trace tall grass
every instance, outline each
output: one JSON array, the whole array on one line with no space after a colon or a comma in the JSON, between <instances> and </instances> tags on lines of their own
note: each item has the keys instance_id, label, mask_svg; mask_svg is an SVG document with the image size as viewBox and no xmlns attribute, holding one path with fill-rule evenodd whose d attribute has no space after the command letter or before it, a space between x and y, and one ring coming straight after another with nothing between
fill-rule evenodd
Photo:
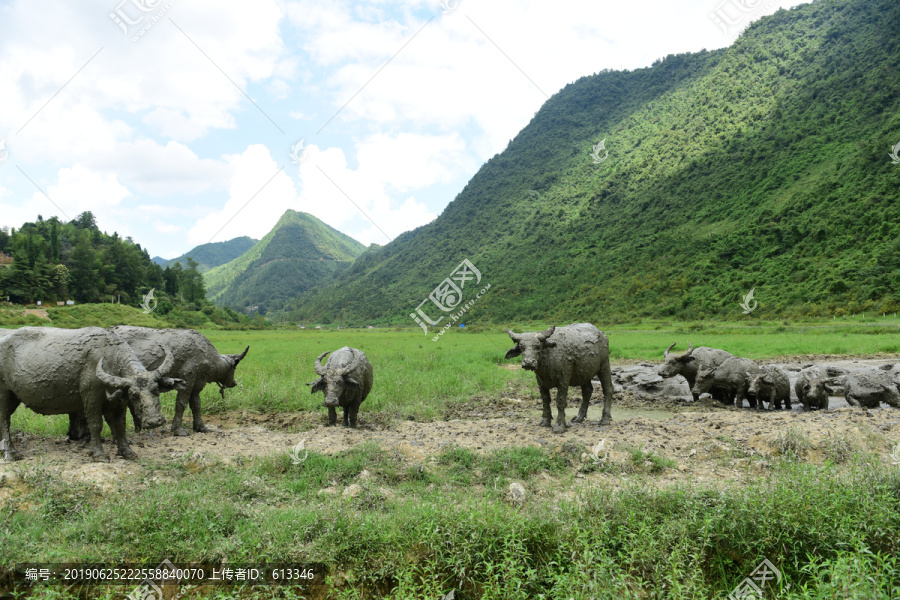
<instances>
[{"instance_id":1,"label":"tall grass","mask_svg":"<svg viewBox=\"0 0 900 600\"><path fill-rule=\"evenodd\" d=\"M90 486L65 484L41 469L25 470L25 490L5 506L0 523L1 566L28 561L197 561L210 563L315 562L327 564L334 598L439 598L454 588L459 599L608 598L723 598L766 557L782 573L779 598L896 598L900 584L900 473L864 459L846 468L782 462L772 477L717 491L686 485L660 490L651 484L652 475L638 475L618 493L603 485L581 490L572 501L539 492L543 472L552 472L558 482L547 491L570 489L575 470L540 450L473 455L450 448L423 472L403 471L397 456L371 444L332 457L311 453L303 464L295 465L285 456L272 456L230 469L213 466L199 474L176 463L157 467L172 482L158 486L129 480L113 494L101 494ZM523 481L529 493L523 505L510 505L489 485L499 474ZM341 487L361 480L363 491L356 498L317 492L329 483ZM466 485L454 473L462 464L478 474ZM356 478L366 468L372 479Z\"/></svg>"}]
</instances>

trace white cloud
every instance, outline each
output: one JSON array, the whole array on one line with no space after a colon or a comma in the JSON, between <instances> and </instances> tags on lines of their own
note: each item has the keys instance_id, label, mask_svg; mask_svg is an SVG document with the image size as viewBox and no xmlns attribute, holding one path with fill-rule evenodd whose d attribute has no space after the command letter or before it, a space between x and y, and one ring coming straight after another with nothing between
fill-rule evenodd
<instances>
[{"instance_id":1,"label":"white cloud","mask_svg":"<svg viewBox=\"0 0 900 600\"><path fill-rule=\"evenodd\" d=\"M169 9L136 44L109 17L121 0L12 0L0 6L0 138L9 136L10 160L0 172L6 191L0 211L15 226L53 207L11 168L14 162L39 181L57 181L48 192L72 218L81 210L95 210L102 225L139 233L154 254L177 255L195 243L206 243L280 167L288 165L215 239L264 235L288 207L307 211L367 243L387 241L361 210L392 237L433 219L451 198L446 187L461 188L481 163L507 145L551 94L570 82L603 69L639 68L664 55L729 45L735 32L723 33L709 15L722 6L722 0L692 0L680 4L651 0L640 3L518 0L460 1L457 10L443 15L438 0L263 0L249 4L235 0L161 0ZM287 148L303 136L309 148L309 159L299 166L288 163ZM146 24L154 12L141 15L130 1L121 8ZM797 4L794 0L778 0L766 12ZM215 211L208 208L227 190L228 200ZM322 173L326 172L360 207L356 207ZM314 133L340 109L338 116L319 134Z\"/></svg>"},{"instance_id":2,"label":"white cloud","mask_svg":"<svg viewBox=\"0 0 900 600\"><path fill-rule=\"evenodd\" d=\"M193 245L226 240L245 235L259 239L273 227L284 212L295 205L296 192L293 181L280 168L264 145L253 145L240 155L227 157L232 174L228 188L229 196L221 210L217 210L198 220L188 233L188 237Z\"/></svg>"}]
</instances>

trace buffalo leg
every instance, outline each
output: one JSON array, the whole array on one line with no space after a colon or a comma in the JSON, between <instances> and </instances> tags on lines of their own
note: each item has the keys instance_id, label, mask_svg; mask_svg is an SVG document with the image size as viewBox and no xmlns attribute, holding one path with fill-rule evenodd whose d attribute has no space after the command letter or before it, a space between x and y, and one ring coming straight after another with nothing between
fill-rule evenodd
<instances>
[{"instance_id":1,"label":"buffalo leg","mask_svg":"<svg viewBox=\"0 0 900 600\"><path fill-rule=\"evenodd\" d=\"M205 424L202 419L201 412L200 393L203 388L201 387L200 389L193 392L190 399L189 404L192 413L193 425L194 432L207 433L211 431Z\"/></svg>"},{"instance_id":2,"label":"buffalo leg","mask_svg":"<svg viewBox=\"0 0 900 600\"><path fill-rule=\"evenodd\" d=\"M349 426L354 429L357 428L357 420L359 404L352 404L349 408L348 406L349 414Z\"/></svg>"},{"instance_id":3,"label":"buffalo leg","mask_svg":"<svg viewBox=\"0 0 900 600\"><path fill-rule=\"evenodd\" d=\"M11 414L15 411L18 406L19 402L18 398L8 389L0 385L0 448L3 458L8 461L20 460L24 457L14 448L10 431Z\"/></svg>"},{"instance_id":4,"label":"buffalo leg","mask_svg":"<svg viewBox=\"0 0 900 600\"><path fill-rule=\"evenodd\" d=\"M613 397L613 385L611 377L611 368L608 360L602 364L600 371L600 377L601 385L604 396L604 406L600 424L603 426L610 425L611 421L611 405Z\"/></svg>"},{"instance_id":5,"label":"buffalo leg","mask_svg":"<svg viewBox=\"0 0 900 600\"><path fill-rule=\"evenodd\" d=\"M69 413L69 419L70 421L67 436L70 441L78 441L88 439L90 434L88 429L86 417L84 411L79 411L75 412Z\"/></svg>"},{"instance_id":6,"label":"buffalo leg","mask_svg":"<svg viewBox=\"0 0 900 600\"><path fill-rule=\"evenodd\" d=\"M859 401L851 395L846 393L845 397L846 401L850 406L859 407L860 405Z\"/></svg>"},{"instance_id":7,"label":"buffalo leg","mask_svg":"<svg viewBox=\"0 0 900 600\"><path fill-rule=\"evenodd\" d=\"M136 459L137 455L128 446L125 432L126 428L125 413L126 409L123 403L107 403L104 407L103 414L111 430L117 445L117 455L127 459Z\"/></svg>"},{"instance_id":8,"label":"buffalo leg","mask_svg":"<svg viewBox=\"0 0 900 600\"><path fill-rule=\"evenodd\" d=\"M85 411L88 427L90 433L89 450L89 455L96 461L109 461L109 456L103 451L101 440L101 435L103 420L103 415L102 400L100 400L85 405Z\"/></svg>"},{"instance_id":9,"label":"buffalo leg","mask_svg":"<svg viewBox=\"0 0 900 600\"><path fill-rule=\"evenodd\" d=\"M555 433L560 433L565 431L566 425L565 410L567 406L567 401L568 387L560 384L557 388L556 400L557 414L556 422L552 428Z\"/></svg>"},{"instance_id":10,"label":"buffalo leg","mask_svg":"<svg viewBox=\"0 0 900 600\"><path fill-rule=\"evenodd\" d=\"M192 390L185 391L179 390L177 392L175 409L171 429L174 436L189 436L188 432L182 427L183 414L191 399Z\"/></svg>"},{"instance_id":11,"label":"buffalo leg","mask_svg":"<svg viewBox=\"0 0 900 600\"><path fill-rule=\"evenodd\" d=\"M592 383L590 383L581 386L582 394L582 402L580 406L578 414L572 419L572 423L579 423L583 422L587 415L587 413L593 391L593 387Z\"/></svg>"},{"instance_id":12,"label":"buffalo leg","mask_svg":"<svg viewBox=\"0 0 900 600\"><path fill-rule=\"evenodd\" d=\"M336 408L329 406L328 409L328 426L335 426L337 419Z\"/></svg>"},{"instance_id":13,"label":"buffalo leg","mask_svg":"<svg viewBox=\"0 0 900 600\"><path fill-rule=\"evenodd\" d=\"M142 429L142 423L141 408L129 399L127 401L128 409L131 414L135 429L136 432L140 432Z\"/></svg>"},{"instance_id":14,"label":"buffalo leg","mask_svg":"<svg viewBox=\"0 0 900 600\"><path fill-rule=\"evenodd\" d=\"M542 419L539 426L546 427L550 427L552 420L550 389L541 387L540 392L542 400Z\"/></svg>"}]
</instances>

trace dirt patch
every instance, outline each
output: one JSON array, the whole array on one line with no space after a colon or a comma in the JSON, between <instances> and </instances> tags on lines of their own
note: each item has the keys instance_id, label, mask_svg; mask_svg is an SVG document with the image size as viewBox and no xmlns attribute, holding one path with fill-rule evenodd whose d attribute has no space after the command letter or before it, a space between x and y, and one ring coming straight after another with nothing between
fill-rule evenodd
<instances>
[{"instance_id":1,"label":"dirt patch","mask_svg":"<svg viewBox=\"0 0 900 600\"><path fill-rule=\"evenodd\" d=\"M586 482L617 484L635 470L634 449L674 461L674 466L664 469L657 480L662 485L682 481L718 483L763 474L792 441L803 449L800 460L817 463L850 457L854 451L878 452L887 460L890 449L900 443L900 411L890 408L874 409L844 408L813 412L759 411L718 406L714 403L650 402L626 395L614 404L612 426L599 427L599 406L593 406L586 422L572 426L560 435L537 425L536 411L540 400L506 397L490 400L474 399L443 420L432 422L402 421L384 426L367 421L361 413L359 430L323 426L321 414L302 413L209 415L206 419L215 431L181 438L159 430L129 433L130 442L140 458L134 462L116 458L109 463L93 463L84 444L20 433L16 434L15 442L25 459L17 463L0 462L0 478L36 465L59 474L66 481L93 483L106 491L127 476L146 477L154 463L180 461L190 473L239 463L245 458L287 453L302 440L308 450L329 454L343 452L370 440L400 454L408 464L425 464L452 445L482 453L501 448L530 446L543 447L553 453L566 452L575 464L591 464L590 449L605 439L606 460L600 471L581 476ZM114 443L105 439L104 448L114 457ZM575 416L572 402L567 414Z\"/></svg>"},{"instance_id":2,"label":"dirt patch","mask_svg":"<svg viewBox=\"0 0 900 600\"><path fill-rule=\"evenodd\" d=\"M51 320L47 311L43 309L24 309L23 312L24 315L32 315L45 320Z\"/></svg>"}]
</instances>

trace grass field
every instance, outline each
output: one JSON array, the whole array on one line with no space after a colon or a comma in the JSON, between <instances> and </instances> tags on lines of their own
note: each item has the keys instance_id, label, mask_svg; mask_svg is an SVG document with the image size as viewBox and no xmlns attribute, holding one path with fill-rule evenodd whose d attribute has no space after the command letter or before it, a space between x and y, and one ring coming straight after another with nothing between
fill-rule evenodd
<instances>
[{"instance_id":1,"label":"grass field","mask_svg":"<svg viewBox=\"0 0 900 600\"><path fill-rule=\"evenodd\" d=\"M20 562L160 562L316 562L328 565L327 585L312 594L290 587L204 590L209 598L441 598L456 588L455 599L723 598L766 557L785 575L778 598L900 598L900 470L861 450L841 464L812 465L786 455L769 473L738 487L680 485L663 489L654 485L657 469L631 474L620 489L595 489L571 499L534 496L518 507L503 500L508 483L519 480L531 489L548 476L561 491L574 486L580 466L542 448L525 447L480 453L451 447L426 464L410 466L398 454L370 443L336 455L311 453L300 466L282 454L199 468L185 459L147 463L155 476L119 482L114 493L62 480L39 462L20 466L14 483L0 482L0 592L5 570ZM223 354L251 348L236 377L241 384L221 397L214 387L203 392L204 413L323 411L320 396L311 396L304 383L315 380L312 363L319 353L348 345L364 350L375 367L375 388L360 413L369 423L440 419L448 405L498 396L511 389L536 395L533 374L501 367L511 343L503 328L450 332L435 343L418 329L205 331ZM788 355L897 353L899 324L891 318L870 323L642 324L606 328L614 359L661 360L662 350L672 343L716 346L754 359ZM50 586L16 591L30 598L122 598L131 588L98 586L67 590ZM67 417L42 417L20 407L13 418L13 429L53 436L65 435ZM356 497L318 494L321 487L353 484L364 469L373 474ZM162 400L169 417L174 399L171 394ZM658 472L672 467L663 461Z\"/></svg>"},{"instance_id":2,"label":"grass field","mask_svg":"<svg viewBox=\"0 0 900 600\"><path fill-rule=\"evenodd\" d=\"M315 330L284 329L260 331L203 331L222 353L238 353L249 344L250 352L238 371L238 387L227 391L223 400L215 386L208 386L201 397L205 412L251 411L260 412L321 411L321 395L311 396L304 384L317 379L312 366L318 354L347 345L364 351L375 369L375 386L364 407L365 417L382 423L398 419L432 420L439 417L447 404L484 396L494 396L512 385L534 383L532 373L497 368L501 365L518 363L521 359L505 360L503 355L513 346L503 327L448 332L435 342L418 329L337 329ZM863 355L900 353L900 321L890 318L866 322L826 321L787 325L781 322L748 323L649 323L603 327L610 341L611 360L643 360L660 363L664 349L674 342L679 342L674 351L685 350L688 343L725 349L737 355L760 360L788 355ZM42 417L21 408L13 417L14 425L26 431L48 435L64 434L68 425L67 417ZM174 393L163 400L164 413L170 419L174 405ZM513 327L517 331L538 330L546 324Z\"/></svg>"}]
</instances>

